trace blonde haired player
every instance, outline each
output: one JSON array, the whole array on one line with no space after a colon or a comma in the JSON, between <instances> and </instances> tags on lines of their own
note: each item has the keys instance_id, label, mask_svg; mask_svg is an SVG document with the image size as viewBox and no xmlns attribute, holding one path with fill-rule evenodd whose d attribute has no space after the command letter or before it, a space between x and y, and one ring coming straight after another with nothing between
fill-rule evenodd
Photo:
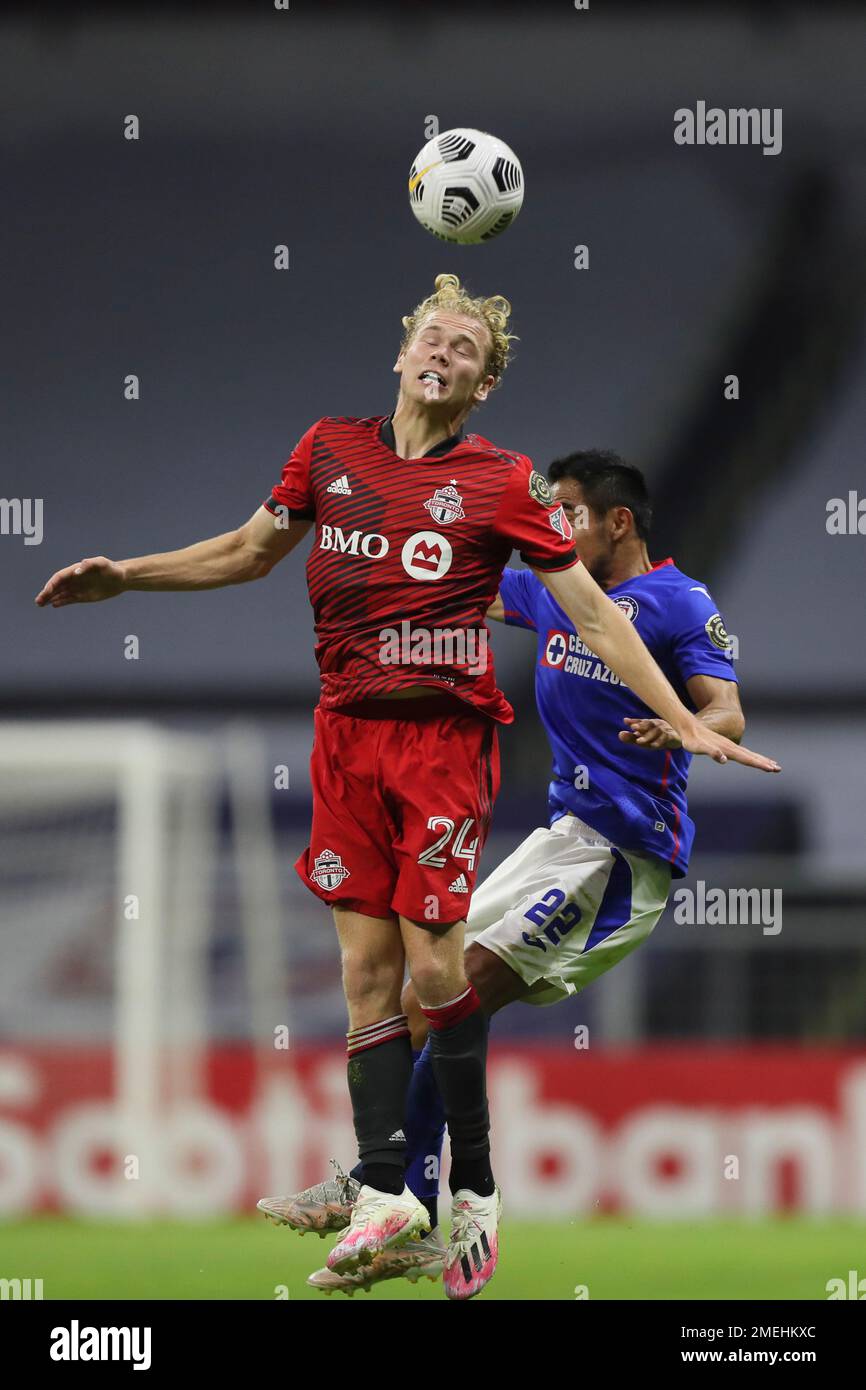
<instances>
[{"instance_id":1,"label":"blonde haired player","mask_svg":"<svg viewBox=\"0 0 866 1390\"><path fill-rule=\"evenodd\" d=\"M410 316L394 369L401 381L392 416L321 418L301 436L269 498L241 528L181 550L117 562L102 556L81 561L54 574L35 600L42 607L97 601L131 590L207 589L263 577L313 530L306 580L314 612L321 686L311 766L313 807L310 843L295 866L310 891L334 909L349 1017L347 1071L363 1178L350 1220L327 1262L336 1274L357 1272L384 1249L398 1248L430 1227L427 1211L406 1186L404 1118L412 1065L409 1027L400 999L406 968L430 1029L433 1066L452 1138L452 1225L443 1279L449 1298L472 1298L493 1275L498 1257L499 1200L490 1165L486 1086L487 1024L463 966L464 924L499 782L496 726L514 718L489 662L480 673L460 662L398 665L382 660L381 632L405 621L422 636L438 629L478 636L513 548L544 582L594 652L672 728L688 750L776 771L776 764L717 735L684 707L621 611L607 598L576 558L570 531L529 459L462 429L467 418L497 384L507 361L509 305L500 297L473 299L452 276L438 276L435 290Z\"/></svg>"}]
</instances>

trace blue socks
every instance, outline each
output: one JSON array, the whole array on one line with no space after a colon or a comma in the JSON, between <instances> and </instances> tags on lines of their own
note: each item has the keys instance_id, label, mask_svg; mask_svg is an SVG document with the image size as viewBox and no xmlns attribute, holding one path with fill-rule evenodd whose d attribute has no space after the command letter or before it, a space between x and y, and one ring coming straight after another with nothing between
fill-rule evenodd
<instances>
[{"instance_id":1,"label":"blue socks","mask_svg":"<svg viewBox=\"0 0 866 1390\"><path fill-rule=\"evenodd\" d=\"M432 1229L438 1225L438 1202L441 1159L446 1124L444 1108L434 1076L429 1039L422 1052L413 1054L415 1059L407 1104L407 1166L406 1181L410 1189L426 1207L430 1216Z\"/></svg>"}]
</instances>

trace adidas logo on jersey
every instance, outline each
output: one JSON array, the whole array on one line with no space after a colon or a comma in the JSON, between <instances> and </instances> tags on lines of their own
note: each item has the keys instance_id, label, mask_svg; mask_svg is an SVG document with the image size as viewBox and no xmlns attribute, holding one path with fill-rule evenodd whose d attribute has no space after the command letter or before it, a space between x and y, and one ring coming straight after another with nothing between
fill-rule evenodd
<instances>
[{"instance_id":1,"label":"adidas logo on jersey","mask_svg":"<svg viewBox=\"0 0 866 1390\"><path fill-rule=\"evenodd\" d=\"M389 1137L388 1142L406 1142L405 1134L402 1129L399 1129Z\"/></svg>"},{"instance_id":2,"label":"adidas logo on jersey","mask_svg":"<svg viewBox=\"0 0 866 1390\"><path fill-rule=\"evenodd\" d=\"M467 881L466 883L465 875L461 872L453 882L449 886L449 892L454 893L469 893Z\"/></svg>"},{"instance_id":3,"label":"adidas logo on jersey","mask_svg":"<svg viewBox=\"0 0 866 1390\"><path fill-rule=\"evenodd\" d=\"M327 493L351 496L352 492L347 475L343 475L330 483L326 489Z\"/></svg>"}]
</instances>

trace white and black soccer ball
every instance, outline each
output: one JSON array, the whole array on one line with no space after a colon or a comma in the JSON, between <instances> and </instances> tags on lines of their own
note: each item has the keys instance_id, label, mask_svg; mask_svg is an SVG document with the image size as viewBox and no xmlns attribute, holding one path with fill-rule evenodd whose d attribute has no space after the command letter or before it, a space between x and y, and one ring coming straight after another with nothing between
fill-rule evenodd
<instances>
[{"instance_id":1,"label":"white and black soccer ball","mask_svg":"<svg viewBox=\"0 0 866 1390\"><path fill-rule=\"evenodd\" d=\"M410 206L417 219L426 230L443 240L454 243L475 244L489 241L504 232L518 214L523 203L524 181L521 163L509 146L493 135L469 128L456 128L435 136L421 150L412 164L408 185Z\"/></svg>"}]
</instances>

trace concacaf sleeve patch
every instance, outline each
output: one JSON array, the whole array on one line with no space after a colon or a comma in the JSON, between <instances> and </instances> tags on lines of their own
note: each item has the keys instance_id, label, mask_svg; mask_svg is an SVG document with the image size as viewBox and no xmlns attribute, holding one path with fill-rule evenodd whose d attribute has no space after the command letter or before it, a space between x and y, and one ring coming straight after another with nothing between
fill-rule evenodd
<instances>
[{"instance_id":1,"label":"concacaf sleeve patch","mask_svg":"<svg viewBox=\"0 0 866 1390\"><path fill-rule=\"evenodd\" d=\"M529 479L529 492L532 498L540 504L548 508L553 506L553 497L548 483L544 476L536 470L532 470Z\"/></svg>"},{"instance_id":2,"label":"concacaf sleeve patch","mask_svg":"<svg viewBox=\"0 0 866 1390\"><path fill-rule=\"evenodd\" d=\"M715 612L708 620L704 626L710 639L717 648L726 651L730 649L731 643L720 614Z\"/></svg>"},{"instance_id":3,"label":"concacaf sleeve patch","mask_svg":"<svg viewBox=\"0 0 866 1390\"><path fill-rule=\"evenodd\" d=\"M564 540L571 540L573 536L573 531L570 523L565 514L563 506L560 504L557 508L549 513L548 521L553 529L561 535Z\"/></svg>"}]
</instances>

